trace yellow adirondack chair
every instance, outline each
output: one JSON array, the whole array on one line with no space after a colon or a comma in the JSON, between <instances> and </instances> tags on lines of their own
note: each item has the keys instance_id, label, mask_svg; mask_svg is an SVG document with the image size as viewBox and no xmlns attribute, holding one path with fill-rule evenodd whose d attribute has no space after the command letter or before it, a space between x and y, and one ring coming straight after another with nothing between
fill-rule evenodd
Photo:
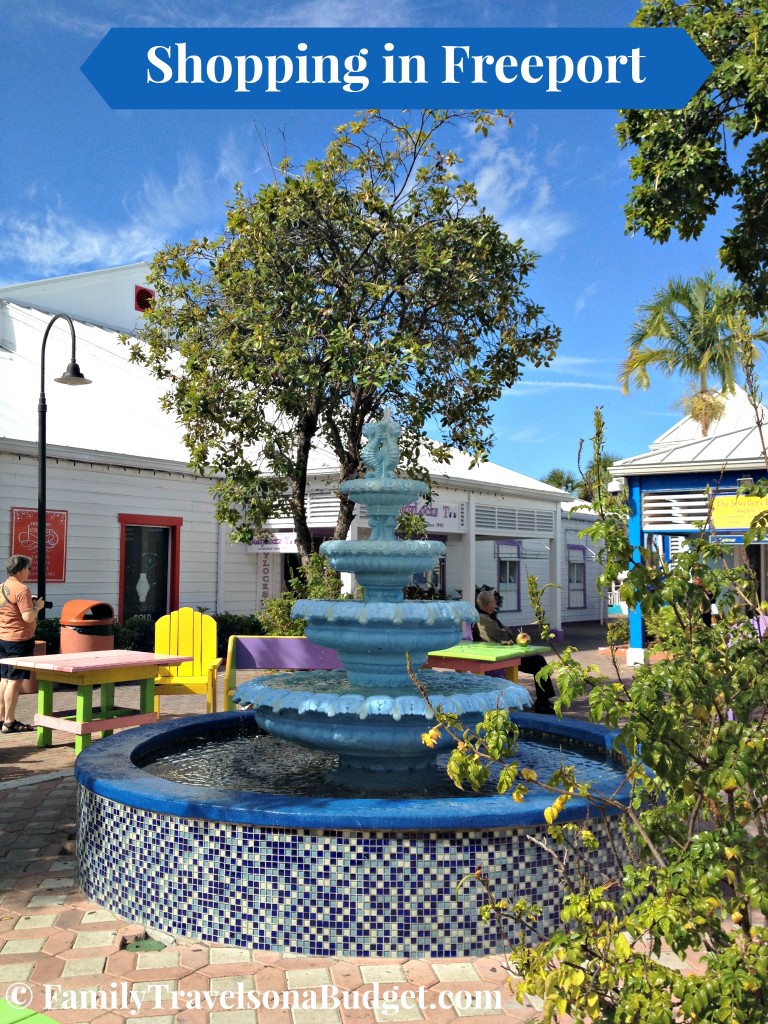
<instances>
[{"instance_id":1,"label":"yellow adirondack chair","mask_svg":"<svg viewBox=\"0 0 768 1024\"><path fill-rule=\"evenodd\" d=\"M206 694L206 712L211 713L217 711L217 671L223 659L216 657L217 639L216 621L210 616L189 608L182 608L162 617L155 623L155 653L176 655L192 657L192 661L164 669L164 674L156 677L155 688L154 711L159 712L160 697L193 693Z\"/></svg>"}]
</instances>

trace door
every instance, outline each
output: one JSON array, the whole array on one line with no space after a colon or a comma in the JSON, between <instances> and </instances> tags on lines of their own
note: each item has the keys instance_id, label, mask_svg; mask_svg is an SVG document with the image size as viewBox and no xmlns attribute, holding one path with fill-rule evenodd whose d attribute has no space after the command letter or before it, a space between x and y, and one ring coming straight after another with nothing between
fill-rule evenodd
<instances>
[{"instance_id":1,"label":"door","mask_svg":"<svg viewBox=\"0 0 768 1024\"><path fill-rule=\"evenodd\" d=\"M125 618L138 615L155 620L169 611L169 581L170 529L161 527L127 526L125 533L125 571L123 579L123 608Z\"/></svg>"},{"instance_id":2,"label":"door","mask_svg":"<svg viewBox=\"0 0 768 1024\"><path fill-rule=\"evenodd\" d=\"M179 587L179 564L180 528L183 520L166 517L133 516L128 513L119 517L121 528L119 617L120 622L135 615L154 620L178 607Z\"/></svg>"}]
</instances>

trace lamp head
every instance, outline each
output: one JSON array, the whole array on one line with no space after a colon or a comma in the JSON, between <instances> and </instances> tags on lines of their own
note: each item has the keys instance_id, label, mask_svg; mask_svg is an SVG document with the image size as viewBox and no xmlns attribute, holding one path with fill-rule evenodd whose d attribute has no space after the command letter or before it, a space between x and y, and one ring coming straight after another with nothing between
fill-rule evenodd
<instances>
[{"instance_id":1,"label":"lamp head","mask_svg":"<svg viewBox=\"0 0 768 1024\"><path fill-rule=\"evenodd\" d=\"M84 385L92 383L91 380L87 379L82 373L77 362L71 361L68 365L64 374L60 377L55 379L56 382L68 385Z\"/></svg>"}]
</instances>

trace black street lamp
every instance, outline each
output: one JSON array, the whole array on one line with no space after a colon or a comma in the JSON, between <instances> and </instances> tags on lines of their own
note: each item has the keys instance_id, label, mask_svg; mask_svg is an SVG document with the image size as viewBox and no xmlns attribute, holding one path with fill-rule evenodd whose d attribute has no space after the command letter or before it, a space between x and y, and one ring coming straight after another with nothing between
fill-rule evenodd
<instances>
[{"instance_id":1,"label":"black street lamp","mask_svg":"<svg viewBox=\"0 0 768 1024\"><path fill-rule=\"evenodd\" d=\"M46 546L47 534L46 511L46 427L47 407L45 393L45 350L49 333L55 322L60 319L66 320L69 325L72 343L71 360L64 374L55 380L59 383L70 385L91 384L90 380L84 377L76 361L76 341L74 325L70 317L65 314L57 314L49 321L42 340L40 366L40 393L38 407L38 586L38 597L46 598ZM44 606L39 613L39 618L45 618L46 611Z\"/></svg>"}]
</instances>

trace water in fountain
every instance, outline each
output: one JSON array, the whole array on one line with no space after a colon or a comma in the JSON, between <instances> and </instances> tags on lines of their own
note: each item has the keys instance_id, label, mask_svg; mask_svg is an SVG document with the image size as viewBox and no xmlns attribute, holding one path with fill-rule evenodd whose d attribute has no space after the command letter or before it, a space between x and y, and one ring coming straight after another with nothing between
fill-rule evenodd
<instances>
[{"instance_id":1,"label":"water in fountain","mask_svg":"<svg viewBox=\"0 0 768 1024\"><path fill-rule=\"evenodd\" d=\"M476 608L463 601L406 601L402 593L413 574L434 568L446 548L441 542L397 539L395 531L400 508L429 490L423 481L397 477L400 427L389 417L364 428L368 441L362 457L369 470L366 477L343 482L340 489L358 505L365 505L372 533L367 541L326 541L320 549L335 570L354 573L366 596L364 601L297 601L291 615L306 620L306 635L316 643L337 650L345 671L286 673L258 677L239 686L233 698L238 705L251 708L259 725L269 733L312 748L338 753L340 775L360 785L396 791L403 788L403 772L415 772L431 766L437 753L452 742L445 735L434 750L424 746L421 735L434 723L434 714L409 675L408 658L434 705L457 715L471 728L490 708L524 709L530 705L529 693L519 685L481 675L423 670L429 651L448 647L461 640L463 623L477 620Z\"/></svg>"}]
</instances>

